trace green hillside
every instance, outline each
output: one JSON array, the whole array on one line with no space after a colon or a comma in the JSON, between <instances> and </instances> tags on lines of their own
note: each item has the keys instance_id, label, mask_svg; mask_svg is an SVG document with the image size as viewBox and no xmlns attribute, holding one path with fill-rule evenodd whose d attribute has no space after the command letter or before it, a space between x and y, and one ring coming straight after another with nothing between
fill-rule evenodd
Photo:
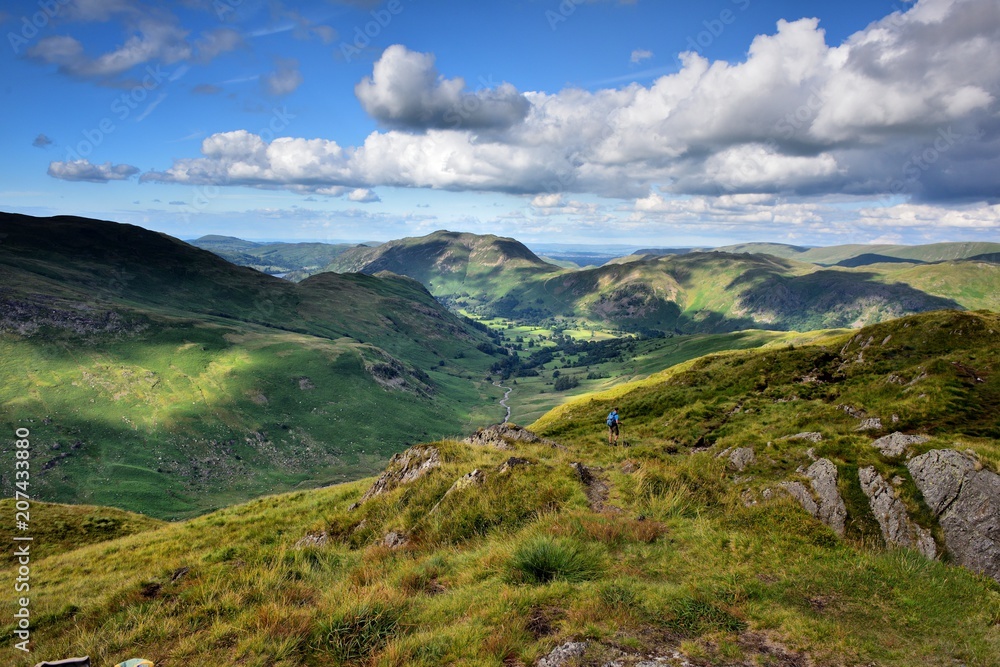
<instances>
[{"instance_id":1,"label":"green hillside","mask_svg":"<svg viewBox=\"0 0 1000 667\"><path fill-rule=\"evenodd\" d=\"M326 270L372 273L386 270L416 279L448 307L482 318L506 318L525 323L632 332L724 333L747 329L810 331L815 329L857 327L910 314L945 308L960 309L994 308L992 294L1000 293L1000 282L995 270L973 271L965 258L989 251L994 244L955 243L920 246L842 246L810 249L782 244L744 244L710 251L667 249L663 255L628 256L599 267L579 269L551 266L512 239L437 231L431 235L390 242L374 248L358 247L342 254ZM825 267L820 264L840 261L858 266ZM918 260L926 266L912 268Z\"/></svg>"},{"instance_id":2,"label":"green hillside","mask_svg":"<svg viewBox=\"0 0 1000 667\"><path fill-rule=\"evenodd\" d=\"M0 378L0 423L11 433L17 426L31 429L37 497L52 501L111 505L164 518L188 516L262 494L300 486L315 486L369 474L412 440L457 433L498 418L497 389L482 379L494 358L476 348L494 351L487 334L444 309L416 282L402 277L326 274L295 284L229 264L214 255L166 236L126 225L75 218L40 219L5 214L0 221L0 277ZM0 488L9 495L14 480L0 472Z\"/></svg>"},{"instance_id":3,"label":"green hillside","mask_svg":"<svg viewBox=\"0 0 1000 667\"><path fill-rule=\"evenodd\" d=\"M326 266L342 253L354 247L355 244L301 243L260 243L247 241L233 237L214 235L207 235L190 241L191 245L213 252L231 263L252 268L269 274L286 274L296 272L314 273Z\"/></svg>"},{"instance_id":4,"label":"green hillside","mask_svg":"<svg viewBox=\"0 0 1000 667\"><path fill-rule=\"evenodd\" d=\"M140 655L166 667L195 664L303 666L338 664L405 665L533 665L557 647L576 656L567 664L814 665L942 666L995 667L1000 650L1000 585L955 564L950 553L931 561L910 549L886 547L858 482L858 467L869 465L896 483L900 501L943 549L943 535L903 462L882 456L870 443L891 429L928 436L912 453L947 447L970 453L984 471L1000 466L996 414L1000 404L1000 318L996 314L941 312L900 319L813 344L708 355L642 381L572 401L532 426L551 440L535 440L515 430L501 448L441 440L408 450L379 478L265 498L197 518L32 561L33 654L13 650L13 622L3 621L0 660L15 667L87 653L101 665ZM847 510L843 537L810 515L779 486L798 479L812 456L832 460ZM621 405L629 447L607 448L602 420L612 402ZM736 470L724 455L736 446L753 448L757 457ZM864 433L843 406L883 421L883 427ZM816 432L819 441L785 439L802 431Z\"/></svg>"}]
</instances>

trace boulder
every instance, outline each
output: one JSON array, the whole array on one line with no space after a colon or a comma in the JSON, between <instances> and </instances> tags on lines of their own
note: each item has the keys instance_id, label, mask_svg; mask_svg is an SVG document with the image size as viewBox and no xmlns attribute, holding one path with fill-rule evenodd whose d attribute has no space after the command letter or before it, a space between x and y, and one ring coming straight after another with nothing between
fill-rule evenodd
<instances>
[{"instance_id":1,"label":"boulder","mask_svg":"<svg viewBox=\"0 0 1000 667\"><path fill-rule=\"evenodd\" d=\"M1000 581L1000 475L981 468L974 458L953 450L933 450L908 461L907 468L928 506L938 519L944 534L946 547L959 564Z\"/></svg>"},{"instance_id":2,"label":"boulder","mask_svg":"<svg viewBox=\"0 0 1000 667\"><path fill-rule=\"evenodd\" d=\"M531 431L511 423L503 423L481 428L474 434L462 441L466 444L492 447L503 450L511 450L515 443L540 443L551 444L549 440L544 440Z\"/></svg>"},{"instance_id":3,"label":"boulder","mask_svg":"<svg viewBox=\"0 0 1000 667\"><path fill-rule=\"evenodd\" d=\"M805 510L814 517L818 517L819 509L817 504L808 490L801 482L794 481L792 482L783 482L780 486L785 489L788 493L800 503Z\"/></svg>"},{"instance_id":4,"label":"boulder","mask_svg":"<svg viewBox=\"0 0 1000 667\"><path fill-rule=\"evenodd\" d=\"M902 456L906 451L909 446L926 442L930 439L926 436L922 435L907 435L900 432L895 432L889 435L881 437L873 441L871 445L880 451L884 456L892 458Z\"/></svg>"},{"instance_id":5,"label":"boulder","mask_svg":"<svg viewBox=\"0 0 1000 667\"><path fill-rule=\"evenodd\" d=\"M937 556L937 549L930 531L921 527L910 520L904 503L897 497L892 488L880 474L871 466L859 469L859 480L863 491L868 498L870 507L879 524L882 536L888 546L914 548L931 560Z\"/></svg>"},{"instance_id":6,"label":"boulder","mask_svg":"<svg viewBox=\"0 0 1000 667\"><path fill-rule=\"evenodd\" d=\"M818 499L818 518L835 531L839 535L843 537L846 517L846 507L839 493L837 486L838 471L835 465L827 459L823 458L816 461L806 469L805 475L809 478Z\"/></svg>"},{"instance_id":7,"label":"boulder","mask_svg":"<svg viewBox=\"0 0 1000 667\"><path fill-rule=\"evenodd\" d=\"M859 425L853 430L857 431L880 430L883 428L881 420L879 417L864 418Z\"/></svg>"},{"instance_id":8,"label":"boulder","mask_svg":"<svg viewBox=\"0 0 1000 667\"><path fill-rule=\"evenodd\" d=\"M742 471L748 466L755 462L755 453L753 448L745 447L734 449L729 455L729 466L738 471Z\"/></svg>"},{"instance_id":9,"label":"boulder","mask_svg":"<svg viewBox=\"0 0 1000 667\"><path fill-rule=\"evenodd\" d=\"M393 456L390 460L385 470L376 481L351 509L356 508L368 500L388 492L401 485L409 483L425 475L435 468L440 467L441 463L439 450L432 446L423 445L414 447Z\"/></svg>"}]
</instances>

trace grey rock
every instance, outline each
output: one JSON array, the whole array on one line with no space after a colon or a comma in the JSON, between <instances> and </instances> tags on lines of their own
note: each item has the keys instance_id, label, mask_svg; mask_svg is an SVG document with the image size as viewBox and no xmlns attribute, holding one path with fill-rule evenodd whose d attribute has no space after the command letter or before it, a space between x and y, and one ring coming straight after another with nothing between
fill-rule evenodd
<instances>
[{"instance_id":1,"label":"grey rock","mask_svg":"<svg viewBox=\"0 0 1000 667\"><path fill-rule=\"evenodd\" d=\"M413 447L392 457L385 470L358 502L352 505L350 509L354 509L370 499L388 492L401 485L409 483L427 474L433 469L441 466L440 454L437 448L425 445Z\"/></svg>"},{"instance_id":2,"label":"grey rock","mask_svg":"<svg viewBox=\"0 0 1000 667\"><path fill-rule=\"evenodd\" d=\"M390 531L384 536L383 541L384 546L392 549L396 549L407 545L409 542L408 538L403 534L395 531Z\"/></svg>"},{"instance_id":3,"label":"grey rock","mask_svg":"<svg viewBox=\"0 0 1000 667\"><path fill-rule=\"evenodd\" d=\"M498 471L499 474L504 474L512 470L517 467L522 466L531 465L530 461L526 459L518 457L510 457L501 465Z\"/></svg>"},{"instance_id":4,"label":"grey rock","mask_svg":"<svg viewBox=\"0 0 1000 667\"><path fill-rule=\"evenodd\" d=\"M570 641L556 647L547 655L543 657L536 663L536 667L561 667L573 658L582 656L585 652L587 647L587 642L576 642Z\"/></svg>"},{"instance_id":5,"label":"grey rock","mask_svg":"<svg viewBox=\"0 0 1000 667\"><path fill-rule=\"evenodd\" d=\"M842 537L844 533L846 514L846 507L839 493L837 486L838 471L835 465L827 459L823 458L810 465L805 474L810 479L814 490L819 500L817 517Z\"/></svg>"},{"instance_id":6,"label":"grey rock","mask_svg":"<svg viewBox=\"0 0 1000 667\"><path fill-rule=\"evenodd\" d=\"M534 433L522 427L509 423L504 423L478 429L476 433L462 441L469 445L491 447L503 450L511 450L516 443L525 443L529 444L540 443L554 445L552 441L541 438Z\"/></svg>"},{"instance_id":7,"label":"grey rock","mask_svg":"<svg viewBox=\"0 0 1000 667\"><path fill-rule=\"evenodd\" d=\"M294 546L297 550L306 547L321 547L326 545L329 540L329 534L325 531L317 533L308 533L297 541Z\"/></svg>"},{"instance_id":8,"label":"grey rock","mask_svg":"<svg viewBox=\"0 0 1000 667\"><path fill-rule=\"evenodd\" d=\"M914 548L931 560L937 556L936 546L930 531L914 523L908 516L905 505L896 495L892 488L880 474L871 466L859 469L859 480L863 491L868 498L870 507L880 527L881 533L887 545L901 547Z\"/></svg>"},{"instance_id":9,"label":"grey rock","mask_svg":"<svg viewBox=\"0 0 1000 667\"><path fill-rule=\"evenodd\" d=\"M864 418L859 425L853 430L857 431L880 430L883 428L882 423L879 417Z\"/></svg>"},{"instance_id":10,"label":"grey rock","mask_svg":"<svg viewBox=\"0 0 1000 667\"><path fill-rule=\"evenodd\" d=\"M734 449L729 456L729 466L738 471L742 471L748 466L752 464L755 460L755 453L753 448L745 447Z\"/></svg>"},{"instance_id":11,"label":"grey rock","mask_svg":"<svg viewBox=\"0 0 1000 667\"><path fill-rule=\"evenodd\" d=\"M784 482L779 485L795 498L811 516L818 517L819 509L817 504L808 490L801 482L794 481L790 482Z\"/></svg>"},{"instance_id":12,"label":"grey rock","mask_svg":"<svg viewBox=\"0 0 1000 667\"><path fill-rule=\"evenodd\" d=\"M930 509L936 515L944 533L946 547L961 565L1000 581L1000 475L978 467L976 459L953 450L934 450L913 458L907 464L908 470Z\"/></svg>"},{"instance_id":13,"label":"grey rock","mask_svg":"<svg viewBox=\"0 0 1000 667\"><path fill-rule=\"evenodd\" d=\"M909 446L926 442L930 439L926 436L920 435L907 435L900 432L895 432L889 435L881 437L873 441L871 445L880 451L884 456L891 457L898 457L903 455Z\"/></svg>"},{"instance_id":14,"label":"grey rock","mask_svg":"<svg viewBox=\"0 0 1000 667\"><path fill-rule=\"evenodd\" d=\"M816 443L822 441L822 434L818 432L801 432L793 435L785 436L782 440L804 440Z\"/></svg>"}]
</instances>

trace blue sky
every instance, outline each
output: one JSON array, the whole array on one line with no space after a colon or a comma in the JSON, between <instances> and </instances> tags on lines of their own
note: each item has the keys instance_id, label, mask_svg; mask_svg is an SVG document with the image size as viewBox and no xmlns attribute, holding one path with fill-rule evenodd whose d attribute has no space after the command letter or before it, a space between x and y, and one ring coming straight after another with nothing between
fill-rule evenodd
<instances>
[{"instance_id":1,"label":"blue sky","mask_svg":"<svg viewBox=\"0 0 1000 667\"><path fill-rule=\"evenodd\" d=\"M0 209L38 215L75 214L133 223L186 238L212 232L256 239L385 240L444 228L512 236L526 241L700 245L762 240L808 244L1000 240L1000 4L992 0L921 0L914 2L715 0L700 3L644 0L532 0L484 3L413 0L289 3L248 0L187 0L167 4L126 0L36 0L8 2L0 17L3 109Z\"/></svg>"}]
</instances>

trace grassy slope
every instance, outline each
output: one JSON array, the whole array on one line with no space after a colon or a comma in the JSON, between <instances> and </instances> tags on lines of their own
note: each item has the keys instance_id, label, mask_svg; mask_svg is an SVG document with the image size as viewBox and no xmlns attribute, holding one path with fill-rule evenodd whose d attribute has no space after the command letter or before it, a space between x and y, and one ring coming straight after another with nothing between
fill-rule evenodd
<instances>
[{"instance_id":1,"label":"grassy slope","mask_svg":"<svg viewBox=\"0 0 1000 667\"><path fill-rule=\"evenodd\" d=\"M0 659L16 667L41 659L88 653L102 665L139 653L161 665L218 664L304 666L347 663L385 665L527 665L568 639L589 639L591 665L612 645L633 654L677 650L704 665L793 664L792 653L807 654L811 665L995 666L1000 652L1000 587L993 581L906 550L883 550L850 475L863 463L903 477L901 492L920 522L929 521L904 467L880 458L836 404L844 401L885 418L896 412L901 430L927 432L933 439L919 449L950 446L974 450L987 467L1000 464L995 415L1000 397L998 315L936 312L879 325L820 344L712 355L603 395L580 399L549 414L534 426L564 445L519 445L514 453L439 442L443 466L352 511L368 481L261 499L189 521L48 557L33 564L34 655L17 655L4 635ZM781 494L764 501L760 493L808 462L806 444L837 463L849 512L847 537L842 540ZM619 512L592 510L570 461L595 466ZM601 447L603 414L611 400L622 404L632 449ZM716 451L736 444L756 447L758 461L741 475L726 470ZM484 472L484 482L444 495L454 481L474 468ZM781 436L808 429L824 433L819 445L779 440ZM380 544L389 530L407 532L411 544L395 551ZM513 453L533 463L502 474L497 467ZM300 537L325 531L330 540L323 546L295 546ZM713 444L708 452L691 452L686 445L701 433ZM953 362L975 367L987 382L971 383ZM824 384L802 384L798 379L809 372L827 378Z\"/></svg>"},{"instance_id":2,"label":"grassy slope","mask_svg":"<svg viewBox=\"0 0 1000 667\"><path fill-rule=\"evenodd\" d=\"M414 438L441 437L496 418L496 389L481 380L492 359L474 348L488 339L439 305L420 285L408 279L329 274L294 284L229 264L207 252L140 228L78 219L41 220L6 215L0 227L6 235L0 250L4 317L0 327L1 421L9 431L22 424L32 430L39 496L48 500L114 505L167 518L188 516L267 492L367 475ZM5 494L12 486L5 474L0 479Z\"/></svg>"}]
</instances>

